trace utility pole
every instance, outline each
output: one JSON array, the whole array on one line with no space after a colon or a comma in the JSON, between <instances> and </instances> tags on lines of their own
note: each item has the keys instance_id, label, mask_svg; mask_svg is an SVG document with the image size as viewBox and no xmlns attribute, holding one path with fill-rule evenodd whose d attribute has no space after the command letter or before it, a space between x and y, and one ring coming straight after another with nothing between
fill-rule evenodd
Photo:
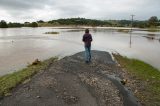
<instances>
[{"instance_id":1,"label":"utility pole","mask_svg":"<svg viewBox=\"0 0 160 106\"><path fill-rule=\"evenodd\" d=\"M131 20L131 24L130 37L130 46L131 48L132 39L131 41L132 36L132 32L133 28L132 30L133 26L133 20L135 15L131 15L132 19Z\"/></svg>"}]
</instances>

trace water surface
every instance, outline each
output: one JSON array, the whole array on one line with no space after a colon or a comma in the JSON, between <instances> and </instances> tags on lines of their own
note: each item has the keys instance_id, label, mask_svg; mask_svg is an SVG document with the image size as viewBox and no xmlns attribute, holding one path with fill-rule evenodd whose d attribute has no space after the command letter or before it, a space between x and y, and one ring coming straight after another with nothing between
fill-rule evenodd
<instances>
[{"instance_id":1,"label":"water surface","mask_svg":"<svg viewBox=\"0 0 160 106\"><path fill-rule=\"evenodd\" d=\"M27 64L32 62L33 61L38 58L38 59L42 60L55 56L62 57L70 55L84 50L82 39L82 36L84 32L84 29L66 28L55 28L42 27L38 28L14 28L0 29L0 75L5 75L3 74L11 73L26 66ZM130 34L125 32L119 32L116 30L105 28L92 28L91 31L93 38L92 49L97 50L115 52L117 52L127 57L139 59L146 62L159 69L160 69L160 55L159 57L160 51L160 41L158 40L160 37L160 32L135 31L133 31L132 38L132 43L130 46ZM56 35L48 34L44 34L45 32L49 32L51 31L59 32L61 33ZM154 39L147 38L153 35ZM146 37L143 36L148 36Z\"/></svg>"}]
</instances>

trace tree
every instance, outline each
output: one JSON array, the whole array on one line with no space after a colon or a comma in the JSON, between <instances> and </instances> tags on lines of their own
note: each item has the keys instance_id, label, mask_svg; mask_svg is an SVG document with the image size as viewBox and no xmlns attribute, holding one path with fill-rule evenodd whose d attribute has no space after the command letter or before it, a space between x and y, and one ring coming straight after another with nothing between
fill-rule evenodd
<instances>
[{"instance_id":1,"label":"tree","mask_svg":"<svg viewBox=\"0 0 160 106\"><path fill-rule=\"evenodd\" d=\"M150 17L150 19L148 21L148 23L150 27L156 27L158 24L158 18L155 16L154 16Z\"/></svg>"},{"instance_id":2,"label":"tree","mask_svg":"<svg viewBox=\"0 0 160 106\"><path fill-rule=\"evenodd\" d=\"M0 24L0 28L8 28L8 26L6 22L7 21L1 20Z\"/></svg>"},{"instance_id":3,"label":"tree","mask_svg":"<svg viewBox=\"0 0 160 106\"><path fill-rule=\"evenodd\" d=\"M31 22L24 22L24 27L29 27L30 23Z\"/></svg>"},{"instance_id":4,"label":"tree","mask_svg":"<svg viewBox=\"0 0 160 106\"><path fill-rule=\"evenodd\" d=\"M39 21L36 22L38 23L44 23L44 21L43 20L39 20Z\"/></svg>"},{"instance_id":5,"label":"tree","mask_svg":"<svg viewBox=\"0 0 160 106\"><path fill-rule=\"evenodd\" d=\"M148 27L148 21L141 21L135 20L133 24L133 27L144 28Z\"/></svg>"},{"instance_id":6,"label":"tree","mask_svg":"<svg viewBox=\"0 0 160 106\"><path fill-rule=\"evenodd\" d=\"M160 20L159 18L158 25L156 26L160 26Z\"/></svg>"},{"instance_id":7,"label":"tree","mask_svg":"<svg viewBox=\"0 0 160 106\"><path fill-rule=\"evenodd\" d=\"M8 27L13 27L11 28L18 27L23 27L24 25L25 24L17 23L13 23L9 22L8 25Z\"/></svg>"},{"instance_id":8,"label":"tree","mask_svg":"<svg viewBox=\"0 0 160 106\"><path fill-rule=\"evenodd\" d=\"M38 24L35 22L33 22L28 26L33 27L38 27Z\"/></svg>"}]
</instances>

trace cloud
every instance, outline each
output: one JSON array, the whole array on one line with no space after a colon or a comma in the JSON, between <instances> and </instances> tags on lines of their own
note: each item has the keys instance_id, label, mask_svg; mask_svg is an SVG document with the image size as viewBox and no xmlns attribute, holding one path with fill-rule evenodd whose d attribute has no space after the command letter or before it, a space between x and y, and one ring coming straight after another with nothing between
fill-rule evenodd
<instances>
[{"instance_id":1,"label":"cloud","mask_svg":"<svg viewBox=\"0 0 160 106\"><path fill-rule=\"evenodd\" d=\"M160 7L159 9L160 4L160 0L153 0L155 1L149 0L141 0L137 1L133 0L0 0L0 13L1 15L0 20L3 19L9 21L22 21L20 22L29 21L36 21L41 19L44 20L48 20L60 18L74 17L78 17L102 19L130 19L130 14L134 14L137 16L134 18L144 20L142 19L147 19L151 16L158 16L160 19Z\"/></svg>"}]
</instances>

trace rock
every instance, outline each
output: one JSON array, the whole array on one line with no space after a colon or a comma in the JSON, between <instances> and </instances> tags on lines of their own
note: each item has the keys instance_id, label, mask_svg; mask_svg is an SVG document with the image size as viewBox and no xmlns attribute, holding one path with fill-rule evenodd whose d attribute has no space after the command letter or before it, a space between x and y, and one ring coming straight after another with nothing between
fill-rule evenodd
<instances>
[{"instance_id":1,"label":"rock","mask_svg":"<svg viewBox=\"0 0 160 106\"><path fill-rule=\"evenodd\" d=\"M64 91L63 94L66 95L68 93Z\"/></svg>"},{"instance_id":2,"label":"rock","mask_svg":"<svg viewBox=\"0 0 160 106\"><path fill-rule=\"evenodd\" d=\"M9 93L6 93L5 96L11 96L13 94Z\"/></svg>"},{"instance_id":3,"label":"rock","mask_svg":"<svg viewBox=\"0 0 160 106\"><path fill-rule=\"evenodd\" d=\"M119 64L116 65L119 67L121 67L121 65Z\"/></svg>"},{"instance_id":4,"label":"rock","mask_svg":"<svg viewBox=\"0 0 160 106\"><path fill-rule=\"evenodd\" d=\"M36 98L42 98L40 96L36 96Z\"/></svg>"},{"instance_id":5,"label":"rock","mask_svg":"<svg viewBox=\"0 0 160 106\"><path fill-rule=\"evenodd\" d=\"M41 63L41 60L40 62L37 58L33 63L32 61L32 65L36 65Z\"/></svg>"},{"instance_id":6,"label":"rock","mask_svg":"<svg viewBox=\"0 0 160 106\"><path fill-rule=\"evenodd\" d=\"M138 91L139 90L135 90L134 93L136 94Z\"/></svg>"},{"instance_id":7,"label":"rock","mask_svg":"<svg viewBox=\"0 0 160 106\"><path fill-rule=\"evenodd\" d=\"M56 90L55 88L55 92L58 92L57 88Z\"/></svg>"},{"instance_id":8,"label":"rock","mask_svg":"<svg viewBox=\"0 0 160 106\"><path fill-rule=\"evenodd\" d=\"M126 79L124 79L120 82L124 85L126 84L128 80Z\"/></svg>"},{"instance_id":9,"label":"rock","mask_svg":"<svg viewBox=\"0 0 160 106\"><path fill-rule=\"evenodd\" d=\"M70 104L76 104L78 101L78 97L70 95L65 95L63 98L65 103Z\"/></svg>"},{"instance_id":10,"label":"rock","mask_svg":"<svg viewBox=\"0 0 160 106\"><path fill-rule=\"evenodd\" d=\"M96 83L98 79L99 78L93 78L91 81L91 83L92 85Z\"/></svg>"},{"instance_id":11,"label":"rock","mask_svg":"<svg viewBox=\"0 0 160 106\"><path fill-rule=\"evenodd\" d=\"M66 91L66 88L62 89L65 91Z\"/></svg>"}]
</instances>

